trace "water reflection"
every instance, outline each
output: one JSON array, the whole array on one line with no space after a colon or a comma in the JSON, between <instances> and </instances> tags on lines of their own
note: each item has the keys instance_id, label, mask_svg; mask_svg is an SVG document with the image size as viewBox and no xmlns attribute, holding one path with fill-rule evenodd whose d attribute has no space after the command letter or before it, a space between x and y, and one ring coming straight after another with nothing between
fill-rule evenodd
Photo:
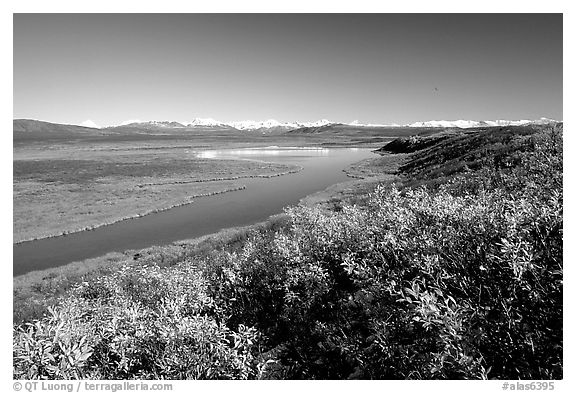
<instances>
[{"instance_id":1,"label":"water reflection","mask_svg":"<svg viewBox=\"0 0 576 393\"><path fill-rule=\"evenodd\" d=\"M207 150L193 152L197 158L214 159L228 159L232 158L243 159L255 159L259 157L289 156L306 157L315 157L328 156L330 153L330 149L319 147L288 147L268 146L268 147L233 149Z\"/></svg>"}]
</instances>

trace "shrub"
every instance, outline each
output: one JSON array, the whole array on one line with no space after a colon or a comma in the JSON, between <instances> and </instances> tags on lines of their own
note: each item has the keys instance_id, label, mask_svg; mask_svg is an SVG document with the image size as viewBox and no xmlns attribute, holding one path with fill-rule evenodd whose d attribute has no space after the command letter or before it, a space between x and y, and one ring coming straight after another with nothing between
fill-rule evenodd
<instances>
[{"instance_id":1,"label":"shrub","mask_svg":"<svg viewBox=\"0 0 576 393\"><path fill-rule=\"evenodd\" d=\"M470 164L454 165L459 157L454 149L419 172L458 170L429 187L380 186L360 205L343 204L338 211L328 212L317 207L294 207L286 210L287 223L252 232L238 245L216 249L174 264L132 266L79 285L43 320L14 327L14 378L235 378L380 378L454 379L459 378L562 379L562 302L563 258L562 128L534 133L454 136L421 153L428 154L440 145L455 146L463 140L479 154ZM493 145L475 146L492 138Z\"/></svg>"},{"instance_id":2,"label":"shrub","mask_svg":"<svg viewBox=\"0 0 576 393\"><path fill-rule=\"evenodd\" d=\"M367 206L344 206L341 211L328 213L316 208L297 207L286 211L291 221L288 231L279 231L272 238L254 236L240 253L226 253L217 258L219 274L209 277L210 291L230 316L230 321L249 321L262 331L291 378L562 378L562 243L561 140L557 131L552 130L522 141L525 151L516 155L515 164L503 170L488 166L477 172L464 174L434 189L421 188L400 190L392 186L378 187Z\"/></svg>"},{"instance_id":3,"label":"shrub","mask_svg":"<svg viewBox=\"0 0 576 393\"><path fill-rule=\"evenodd\" d=\"M114 275L81 284L74 289L60 307L53 309L51 315L41 320L15 328L14 345L14 377L29 379L43 378L156 379L164 378L185 379L233 378L237 379L254 378L258 372L257 351L258 331L242 325L235 332L207 315L213 312L213 302L205 293L205 285L198 271L191 264L181 264L177 268L163 269L153 266L125 267Z\"/></svg>"}]
</instances>

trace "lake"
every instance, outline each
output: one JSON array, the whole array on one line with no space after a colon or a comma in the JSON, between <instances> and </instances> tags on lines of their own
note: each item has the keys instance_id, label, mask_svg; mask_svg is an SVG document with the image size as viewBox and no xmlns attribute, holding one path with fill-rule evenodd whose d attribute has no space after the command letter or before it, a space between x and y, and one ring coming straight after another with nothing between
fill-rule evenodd
<instances>
[{"instance_id":1,"label":"lake","mask_svg":"<svg viewBox=\"0 0 576 393\"><path fill-rule=\"evenodd\" d=\"M241 180L247 189L205 197L196 198L193 203L142 217L118 222L91 230L50 238L19 243L13 246L13 275L17 276L31 271L45 269L103 255L110 252L144 248L156 245L164 245L213 233L225 228L248 225L263 221L272 215L281 213L284 207L297 204L303 197L324 189L331 185L348 180L343 170L351 164L375 155L369 149L347 148L281 148L273 147L193 151L189 153L202 158L223 159L247 159L298 165L303 168L300 172L271 178L249 178Z\"/></svg>"}]
</instances>

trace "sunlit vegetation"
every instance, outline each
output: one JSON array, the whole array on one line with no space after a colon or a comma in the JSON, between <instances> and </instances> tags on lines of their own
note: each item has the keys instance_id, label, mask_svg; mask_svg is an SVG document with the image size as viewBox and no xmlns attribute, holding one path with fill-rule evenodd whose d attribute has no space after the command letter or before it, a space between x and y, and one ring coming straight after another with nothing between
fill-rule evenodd
<instances>
[{"instance_id":1,"label":"sunlit vegetation","mask_svg":"<svg viewBox=\"0 0 576 393\"><path fill-rule=\"evenodd\" d=\"M563 194L562 189L562 127L528 131L512 129L458 134L415 151L400 173L402 182L381 185L360 203L343 203L336 211L302 206L288 208L284 225L255 230L233 247L218 247L167 265L151 259L149 263L122 267L109 274L89 278L71 288L43 318L14 325L14 378L115 378L322 379L370 378L381 379L562 379Z\"/></svg>"}]
</instances>

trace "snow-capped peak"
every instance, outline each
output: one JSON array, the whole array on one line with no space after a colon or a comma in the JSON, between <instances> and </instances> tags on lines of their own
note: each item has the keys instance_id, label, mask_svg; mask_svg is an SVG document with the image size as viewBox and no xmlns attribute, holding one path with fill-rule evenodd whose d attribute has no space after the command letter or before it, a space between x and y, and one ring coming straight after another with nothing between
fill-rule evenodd
<instances>
[{"instance_id":1,"label":"snow-capped peak","mask_svg":"<svg viewBox=\"0 0 576 393\"><path fill-rule=\"evenodd\" d=\"M369 123L367 124L361 123L357 120L355 120L351 122L345 124L358 127L403 127L400 125L395 123L389 124L375 124Z\"/></svg>"},{"instance_id":2,"label":"snow-capped peak","mask_svg":"<svg viewBox=\"0 0 576 393\"><path fill-rule=\"evenodd\" d=\"M324 119L318 121L312 122L280 122L273 119L269 119L265 121L254 121L250 120L246 121L237 121L226 123L230 126L240 130L259 130L275 128L291 129L295 129L305 127L317 127L333 123L328 120Z\"/></svg>"},{"instance_id":3,"label":"snow-capped peak","mask_svg":"<svg viewBox=\"0 0 576 393\"><path fill-rule=\"evenodd\" d=\"M299 123L294 123L296 124L300 127L318 127L335 123L326 119L322 119L315 122Z\"/></svg>"},{"instance_id":4,"label":"snow-capped peak","mask_svg":"<svg viewBox=\"0 0 576 393\"><path fill-rule=\"evenodd\" d=\"M228 122L227 124L230 126L240 130L247 130L254 129L269 128L278 127L283 124L273 119L271 119L264 121L255 121L251 120L243 121L238 121Z\"/></svg>"},{"instance_id":5,"label":"snow-capped peak","mask_svg":"<svg viewBox=\"0 0 576 393\"><path fill-rule=\"evenodd\" d=\"M456 120L452 121L440 120L436 120L421 122L417 122L406 125L408 127L426 127L463 128L469 128L493 126L516 126L530 124L546 124L557 123L557 121L555 120L544 118L537 120L488 120L484 121L466 120Z\"/></svg>"},{"instance_id":6,"label":"snow-capped peak","mask_svg":"<svg viewBox=\"0 0 576 393\"><path fill-rule=\"evenodd\" d=\"M432 121L417 122L406 125L409 127L448 127L469 128L478 126L479 122L474 121L462 120L447 121L445 120L430 120Z\"/></svg>"},{"instance_id":7,"label":"snow-capped peak","mask_svg":"<svg viewBox=\"0 0 576 393\"><path fill-rule=\"evenodd\" d=\"M100 128L100 126L96 124L96 123L89 119L84 121L79 125L86 127L93 128Z\"/></svg>"},{"instance_id":8,"label":"snow-capped peak","mask_svg":"<svg viewBox=\"0 0 576 393\"><path fill-rule=\"evenodd\" d=\"M211 118L196 118L191 121L185 122L186 126L190 127L201 126L207 126L211 127L216 126L226 126L227 124Z\"/></svg>"},{"instance_id":9,"label":"snow-capped peak","mask_svg":"<svg viewBox=\"0 0 576 393\"><path fill-rule=\"evenodd\" d=\"M166 128L181 128L186 127L181 123L173 121L145 121L133 120L129 120L121 123L122 126L135 127L143 127Z\"/></svg>"}]
</instances>

